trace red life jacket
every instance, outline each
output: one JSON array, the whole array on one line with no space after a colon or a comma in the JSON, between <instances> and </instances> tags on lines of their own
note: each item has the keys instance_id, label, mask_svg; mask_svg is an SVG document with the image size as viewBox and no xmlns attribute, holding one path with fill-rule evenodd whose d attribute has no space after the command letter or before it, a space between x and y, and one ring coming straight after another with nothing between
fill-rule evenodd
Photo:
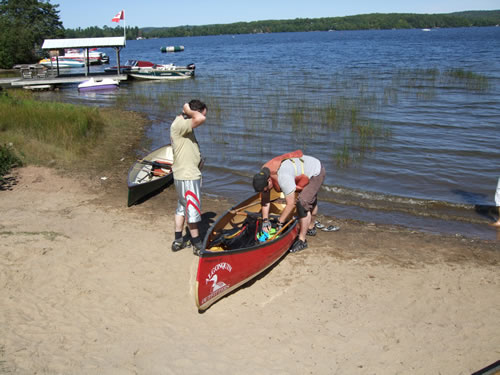
<instances>
[{"instance_id":1,"label":"red life jacket","mask_svg":"<svg viewBox=\"0 0 500 375\"><path fill-rule=\"evenodd\" d=\"M263 165L263 167L267 167L270 171L270 176L275 190L281 193L281 189L278 182L278 177L277 172L280 167L282 162L288 159L296 158L300 158L303 156L303 152L300 149L295 151L278 156L272 159ZM303 161L301 159L301 167L302 173L295 176L296 191L300 191L309 183L309 179L304 173ZM295 168L297 173L297 167Z\"/></svg>"}]
</instances>

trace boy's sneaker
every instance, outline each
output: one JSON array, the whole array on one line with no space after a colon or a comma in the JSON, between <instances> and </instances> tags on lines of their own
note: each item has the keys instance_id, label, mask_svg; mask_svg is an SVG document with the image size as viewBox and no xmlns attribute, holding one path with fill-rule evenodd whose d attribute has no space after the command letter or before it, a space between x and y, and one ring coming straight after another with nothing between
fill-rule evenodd
<instances>
[{"instance_id":1,"label":"boy's sneaker","mask_svg":"<svg viewBox=\"0 0 500 375\"><path fill-rule=\"evenodd\" d=\"M202 246L202 241L196 243L192 243L193 249L193 254L200 257L202 249L203 245Z\"/></svg>"},{"instance_id":2,"label":"boy's sneaker","mask_svg":"<svg viewBox=\"0 0 500 375\"><path fill-rule=\"evenodd\" d=\"M191 241L188 239L183 238L185 237L181 237L181 238L174 240L171 248L173 252L175 252L185 248L191 246Z\"/></svg>"},{"instance_id":3,"label":"boy's sneaker","mask_svg":"<svg viewBox=\"0 0 500 375\"><path fill-rule=\"evenodd\" d=\"M308 246L307 240L303 241L299 239L292 245L292 246L289 251L292 253L298 252L303 250L307 248Z\"/></svg>"}]
</instances>

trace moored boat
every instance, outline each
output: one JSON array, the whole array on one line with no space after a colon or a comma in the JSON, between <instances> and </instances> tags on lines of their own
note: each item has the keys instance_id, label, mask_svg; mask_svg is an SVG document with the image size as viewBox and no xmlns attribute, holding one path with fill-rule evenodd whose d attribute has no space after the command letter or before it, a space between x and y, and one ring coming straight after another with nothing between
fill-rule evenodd
<instances>
[{"instance_id":1,"label":"moored boat","mask_svg":"<svg viewBox=\"0 0 500 375\"><path fill-rule=\"evenodd\" d=\"M106 53L97 50L97 48L94 48L89 51L88 56L88 60L91 65L98 64L109 63L109 58ZM78 60L76 61L84 62L87 57L87 52L83 49L66 49L65 54L60 57L67 59Z\"/></svg>"},{"instance_id":2,"label":"moored boat","mask_svg":"<svg viewBox=\"0 0 500 375\"><path fill-rule=\"evenodd\" d=\"M77 60L60 58L53 57L50 59L43 59L39 61L39 64L48 67L55 67L59 66L59 68L77 68L84 67L85 64L82 62Z\"/></svg>"},{"instance_id":3,"label":"moored boat","mask_svg":"<svg viewBox=\"0 0 500 375\"><path fill-rule=\"evenodd\" d=\"M91 77L90 79L83 82L78 85L78 89L81 91L107 90L110 90L118 88L119 82L115 80L110 78L106 78L98 79Z\"/></svg>"},{"instance_id":4,"label":"moored boat","mask_svg":"<svg viewBox=\"0 0 500 375\"><path fill-rule=\"evenodd\" d=\"M128 206L131 206L147 196L165 187L173 181L173 176L171 166L173 162L173 151L171 145L169 144L156 149L147 155L142 159L135 162L130 169L128 173Z\"/></svg>"},{"instance_id":5,"label":"moored boat","mask_svg":"<svg viewBox=\"0 0 500 375\"><path fill-rule=\"evenodd\" d=\"M120 72L124 72L127 70L131 69L134 64L135 64L137 60L128 60L122 65L120 65ZM114 66L108 67L104 69L105 73L117 73L117 67L116 65Z\"/></svg>"},{"instance_id":6,"label":"moored boat","mask_svg":"<svg viewBox=\"0 0 500 375\"><path fill-rule=\"evenodd\" d=\"M298 231L297 219L292 218L279 230L267 237L260 235L261 227L260 212L261 208L260 193L255 195L226 211L213 225L205 237L200 255L195 286L195 294L196 304L199 310L204 310L219 299L233 291L258 275L276 263L289 249L297 237ZM284 197L272 189L271 194L270 215L271 221L277 220L285 205Z\"/></svg>"},{"instance_id":7,"label":"moored boat","mask_svg":"<svg viewBox=\"0 0 500 375\"><path fill-rule=\"evenodd\" d=\"M137 79L154 80L176 80L192 78L195 74L195 64L190 64L186 66L177 66L173 64L156 64L146 61L137 61L129 68L122 71Z\"/></svg>"}]
</instances>

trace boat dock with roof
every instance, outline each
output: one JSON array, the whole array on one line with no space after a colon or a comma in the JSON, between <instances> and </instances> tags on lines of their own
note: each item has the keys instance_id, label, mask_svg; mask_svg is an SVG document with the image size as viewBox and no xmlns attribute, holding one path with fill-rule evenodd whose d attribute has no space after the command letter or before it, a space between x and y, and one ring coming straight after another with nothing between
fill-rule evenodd
<instances>
[{"instance_id":1,"label":"boat dock with roof","mask_svg":"<svg viewBox=\"0 0 500 375\"><path fill-rule=\"evenodd\" d=\"M20 78L4 80L0 83L6 84L10 83L11 86L16 87L34 88L39 87L51 87L62 84L67 84L80 83L87 80L91 77L101 76L105 75L110 78L110 74L100 72L90 73L91 66L89 58L89 49L96 48L114 48L116 51L117 66L120 66L120 49L126 46L126 42L125 37L88 38L58 39L46 39L42 46L42 50L49 50L56 58L55 63L49 68L43 66L39 64L20 65ZM84 62L84 73L76 74L67 70L59 68L58 61L59 51L66 49L73 49L76 48L86 50ZM116 74L111 76L117 81L127 80L128 74L123 74L118 70Z\"/></svg>"}]
</instances>

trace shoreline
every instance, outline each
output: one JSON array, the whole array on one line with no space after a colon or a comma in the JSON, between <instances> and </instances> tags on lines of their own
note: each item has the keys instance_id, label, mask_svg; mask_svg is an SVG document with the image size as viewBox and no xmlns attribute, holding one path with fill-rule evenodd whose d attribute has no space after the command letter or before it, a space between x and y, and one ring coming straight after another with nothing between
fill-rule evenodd
<instances>
[{"instance_id":1,"label":"shoreline","mask_svg":"<svg viewBox=\"0 0 500 375\"><path fill-rule=\"evenodd\" d=\"M437 235L461 237L473 240L500 241L500 231L493 228L490 224L496 221L496 207L492 205L472 205L449 203L443 202L442 208L438 201L429 201L431 205L439 206L438 208L420 204L416 207L404 207L399 203L388 200L383 202L370 202L366 200L361 202L349 201L342 198L338 200L325 200L325 196L320 193L319 200L319 214L329 221L351 221L365 224L373 224L390 226L394 225L410 230ZM230 199L217 193L216 189L205 187L205 194L210 197L230 200L228 208L242 200L244 196L239 200L234 197L240 189L232 193ZM413 198L404 198L404 199L412 202ZM249 195L253 193L249 189L246 193Z\"/></svg>"}]
</instances>

